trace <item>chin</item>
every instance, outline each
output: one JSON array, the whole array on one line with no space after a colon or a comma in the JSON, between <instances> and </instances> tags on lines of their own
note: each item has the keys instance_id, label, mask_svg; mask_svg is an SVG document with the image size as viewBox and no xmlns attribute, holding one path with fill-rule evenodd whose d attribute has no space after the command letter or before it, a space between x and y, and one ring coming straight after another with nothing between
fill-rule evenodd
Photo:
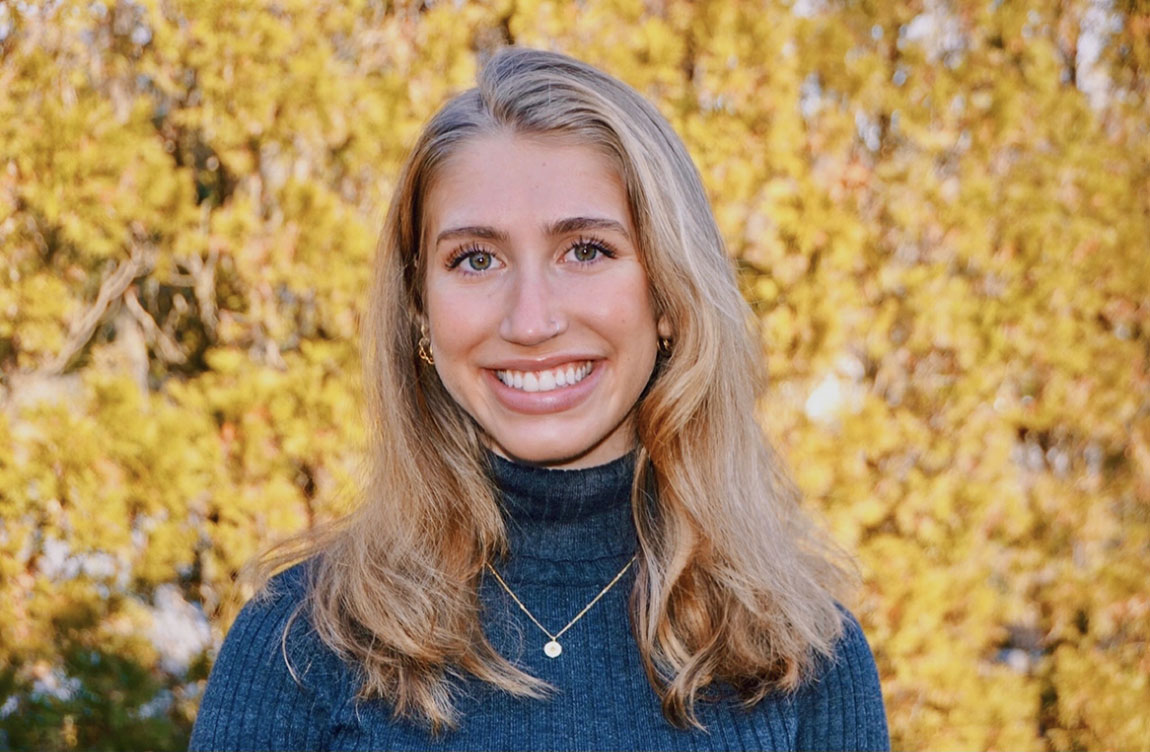
<instances>
[{"instance_id":1,"label":"chin","mask_svg":"<svg viewBox=\"0 0 1150 752\"><path fill-rule=\"evenodd\" d=\"M509 459L526 464L545 466L564 466L576 463L590 453L590 448L552 447L536 445L522 447L502 445L503 452Z\"/></svg>"},{"instance_id":2,"label":"chin","mask_svg":"<svg viewBox=\"0 0 1150 752\"><path fill-rule=\"evenodd\" d=\"M562 441L551 441L541 438L534 440L521 437L518 441L506 442L492 442L492 448L497 452L516 462L547 467L572 469L602 464L618 457L598 459L599 452L595 450L602 449L602 442L572 442L569 437Z\"/></svg>"}]
</instances>

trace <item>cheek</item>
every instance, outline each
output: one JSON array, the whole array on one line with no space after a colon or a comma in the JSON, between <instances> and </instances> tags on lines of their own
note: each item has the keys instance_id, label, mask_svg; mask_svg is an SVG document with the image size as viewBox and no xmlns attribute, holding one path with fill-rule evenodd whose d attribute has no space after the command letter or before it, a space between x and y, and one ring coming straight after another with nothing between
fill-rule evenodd
<instances>
[{"instance_id":1,"label":"cheek","mask_svg":"<svg viewBox=\"0 0 1150 752\"><path fill-rule=\"evenodd\" d=\"M441 317L435 320L433 311L429 305L428 314L432 322L432 352L434 359L434 369L442 385L455 402L473 415L476 396L475 383L470 363L470 356L480 338L466 324L465 320L445 319Z\"/></svg>"},{"instance_id":2,"label":"cheek","mask_svg":"<svg viewBox=\"0 0 1150 752\"><path fill-rule=\"evenodd\" d=\"M482 376L476 372L477 354L489 341L498 328L499 313L498 304L493 295L473 286L454 284L450 278L432 279L427 284L424 298L430 331L435 370L444 388L458 406L479 422L483 416L485 399Z\"/></svg>"},{"instance_id":3,"label":"cheek","mask_svg":"<svg viewBox=\"0 0 1150 752\"><path fill-rule=\"evenodd\" d=\"M636 275L634 279L624 279L598 289L593 297L585 298L583 305L589 316L589 325L611 344L616 361L623 369L623 375L628 382L646 384L654 365L657 352L657 329L653 307L647 290L645 277ZM597 304L588 307L586 300L593 300Z\"/></svg>"},{"instance_id":4,"label":"cheek","mask_svg":"<svg viewBox=\"0 0 1150 752\"><path fill-rule=\"evenodd\" d=\"M598 315L604 326L616 331L622 336L629 334L636 342L654 337L656 332L656 325L653 305L647 288L646 277L639 272L615 281L598 292L597 299L603 302L597 307Z\"/></svg>"},{"instance_id":5,"label":"cheek","mask_svg":"<svg viewBox=\"0 0 1150 752\"><path fill-rule=\"evenodd\" d=\"M453 284L448 280L429 280L425 294L425 302L431 337L436 348L453 353L480 335L489 325L491 298Z\"/></svg>"}]
</instances>

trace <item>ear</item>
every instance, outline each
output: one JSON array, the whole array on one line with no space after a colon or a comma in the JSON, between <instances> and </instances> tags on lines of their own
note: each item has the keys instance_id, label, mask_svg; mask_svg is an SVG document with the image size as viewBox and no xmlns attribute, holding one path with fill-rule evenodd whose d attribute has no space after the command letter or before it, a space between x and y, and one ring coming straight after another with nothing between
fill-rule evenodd
<instances>
[{"instance_id":1,"label":"ear","mask_svg":"<svg viewBox=\"0 0 1150 752\"><path fill-rule=\"evenodd\" d=\"M661 315L657 321L657 332L659 337L665 339L669 339L673 338L674 332L666 315Z\"/></svg>"}]
</instances>

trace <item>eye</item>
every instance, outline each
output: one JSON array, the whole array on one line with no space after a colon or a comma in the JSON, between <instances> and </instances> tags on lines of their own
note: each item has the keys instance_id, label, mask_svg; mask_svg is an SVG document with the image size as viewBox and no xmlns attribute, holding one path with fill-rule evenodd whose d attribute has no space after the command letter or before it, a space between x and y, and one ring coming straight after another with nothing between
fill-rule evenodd
<instances>
[{"instance_id":1,"label":"eye","mask_svg":"<svg viewBox=\"0 0 1150 752\"><path fill-rule=\"evenodd\" d=\"M600 256L611 258L615 256L611 249L604 243L596 240L581 238L574 243L569 249L567 253L574 261L581 263L590 263L598 260Z\"/></svg>"},{"instance_id":2,"label":"eye","mask_svg":"<svg viewBox=\"0 0 1150 752\"><path fill-rule=\"evenodd\" d=\"M456 269L462 267L461 271L466 274L473 274L482 273L499 267L499 262L493 253L474 245L458 248L449 258L447 262L447 269Z\"/></svg>"},{"instance_id":3,"label":"eye","mask_svg":"<svg viewBox=\"0 0 1150 752\"><path fill-rule=\"evenodd\" d=\"M492 267L493 261L491 254L483 251L474 251L466 255L463 260L470 269L474 271L484 271Z\"/></svg>"}]
</instances>

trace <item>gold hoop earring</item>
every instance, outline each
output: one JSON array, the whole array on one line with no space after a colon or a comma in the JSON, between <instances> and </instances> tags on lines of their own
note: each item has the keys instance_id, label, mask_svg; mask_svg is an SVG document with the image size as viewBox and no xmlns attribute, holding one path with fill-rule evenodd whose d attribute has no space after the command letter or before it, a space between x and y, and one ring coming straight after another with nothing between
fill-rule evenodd
<instances>
[{"instance_id":1,"label":"gold hoop earring","mask_svg":"<svg viewBox=\"0 0 1150 752\"><path fill-rule=\"evenodd\" d=\"M429 365L434 366L435 361L430 348L430 340L426 333L425 327L418 342L418 355L423 361Z\"/></svg>"},{"instance_id":2,"label":"gold hoop earring","mask_svg":"<svg viewBox=\"0 0 1150 752\"><path fill-rule=\"evenodd\" d=\"M668 338L664 337L659 340L658 348L661 355L670 356L672 349L672 341Z\"/></svg>"}]
</instances>

